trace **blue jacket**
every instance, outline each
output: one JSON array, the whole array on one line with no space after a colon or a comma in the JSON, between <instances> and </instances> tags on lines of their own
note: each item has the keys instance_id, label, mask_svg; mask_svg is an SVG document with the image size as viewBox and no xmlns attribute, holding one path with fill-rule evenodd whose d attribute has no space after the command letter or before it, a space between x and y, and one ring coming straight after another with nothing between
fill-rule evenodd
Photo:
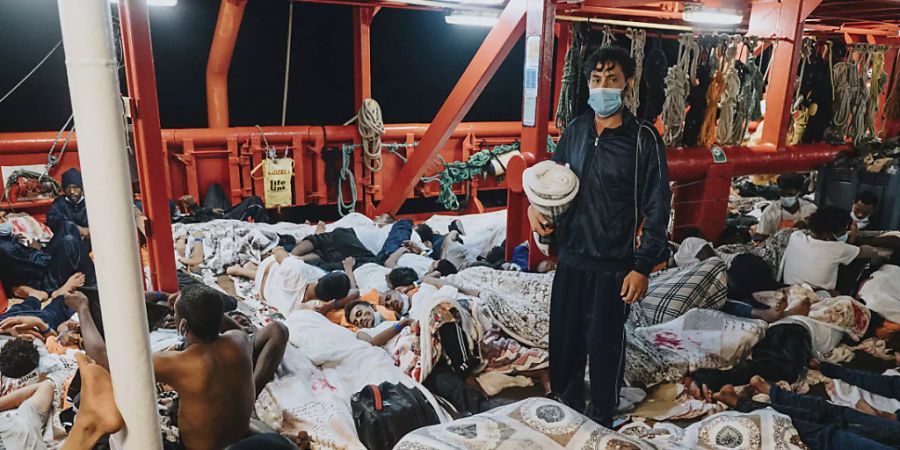
<instances>
[{"instance_id":1,"label":"blue jacket","mask_svg":"<svg viewBox=\"0 0 900 450\"><path fill-rule=\"evenodd\" d=\"M7 291L16 285L27 285L39 289L45 289L43 281L49 269L51 257L46 253L21 244L14 235L0 237L0 276Z\"/></svg>"},{"instance_id":2,"label":"blue jacket","mask_svg":"<svg viewBox=\"0 0 900 450\"><path fill-rule=\"evenodd\" d=\"M50 227L54 234L63 234L68 221L80 227L88 227L88 220L86 206L86 199L83 199L80 203L76 204L72 203L63 195L56 198L52 204L46 218L46 224Z\"/></svg>"},{"instance_id":3,"label":"blue jacket","mask_svg":"<svg viewBox=\"0 0 900 450\"><path fill-rule=\"evenodd\" d=\"M614 129L605 129L597 136L592 110L570 122L562 135L552 159L559 163L568 163L580 180L579 191L571 206L560 218L555 230L560 251L560 263L568 262L589 268L622 270L629 269L648 275L654 266L668 258L667 227L669 221L671 196L664 143L655 129L646 122L639 121L626 109L623 113L623 125ZM636 234L642 222L643 230L639 249Z\"/></svg>"}]
</instances>

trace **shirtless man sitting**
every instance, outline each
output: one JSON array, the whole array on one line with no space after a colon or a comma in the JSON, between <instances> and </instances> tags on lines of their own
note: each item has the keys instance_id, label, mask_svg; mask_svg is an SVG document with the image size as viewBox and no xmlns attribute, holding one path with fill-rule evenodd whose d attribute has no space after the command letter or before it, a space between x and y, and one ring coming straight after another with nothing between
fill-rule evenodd
<instances>
[{"instance_id":1,"label":"shirtless man sitting","mask_svg":"<svg viewBox=\"0 0 900 450\"><path fill-rule=\"evenodd\" d=\"M223 313L221 300L206 289L186 289L175 303L175 321L178 332L186 339L186 349L182 351L166 351L153 353L153 364L156 380L173 387L179 394L180 403L178 422L183 445L189 450L220 450L246 437L249 432L249 421L255 398L252 355L253 349L246 333L240 330L232 330L219 334ZM87 298L82 294L76 292L66 296L66 303L78 312L82 322L83 342L87 354L101 366L108 369L106 346L92 319Z\"/></svg>"}]
</instances>

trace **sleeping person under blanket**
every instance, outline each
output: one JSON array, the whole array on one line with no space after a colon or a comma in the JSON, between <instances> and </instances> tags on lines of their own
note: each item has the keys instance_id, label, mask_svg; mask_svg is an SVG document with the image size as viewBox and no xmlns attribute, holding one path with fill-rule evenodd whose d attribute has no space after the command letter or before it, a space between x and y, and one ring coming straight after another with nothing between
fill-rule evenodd
<instances>
[{"instance_id":1,"label":"sleeping person under blanket","mask_svg":"<svg viewBox=\"0 0 900 450\"><path fill-rule=\"evenodd\" d=\"M347 273L338 271L322 274L321 270L305 263L299 258L293 256L281 247L276 247L269 256L258 265L233 266L226 271L230 275L254 279L254 289L258 294L261 301L274 307L285 316L299 308L301 304L315 300L321 300L327 304L336 303L331 307L341 307L358 296L355 286L351 286L351 281Z\"/></svg>"},{"instance_id":2,"label":"sleeping person under blanket","mask_svg":"<svg viewBox=\"0 0 900 450\"><path fill-rule=\"evenodd\" d=\"M858 339L866 332L871 316L865 306L850 297L838 297L820 301L811 308L808 298L789 309L787 317L769 325L765 337L752 348L752 358L743 360L727 370L700 369L685 378L684 383L690 395L698 399L712 400L712 395L727 385L744 385L757 375L773 381L797 382L812 357L823 358L841 343L845 335Z\"/></svg>"}]
</instances>

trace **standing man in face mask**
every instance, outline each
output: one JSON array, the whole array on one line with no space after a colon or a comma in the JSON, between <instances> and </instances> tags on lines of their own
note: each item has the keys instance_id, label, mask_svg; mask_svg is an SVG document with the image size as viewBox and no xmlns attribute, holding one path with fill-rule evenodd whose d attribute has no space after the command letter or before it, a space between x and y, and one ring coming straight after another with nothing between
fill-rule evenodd
<instances>
[{"instance_id":1,"label":"standing man in face mask","mask_svg":"<svg viewBox=\"0 0 900 450\"><path fill-rule=\"evenodd\" d=\"M569 406L585 413L599 424L610 427L619 398L619 388L624 375L625 341L624 326L631 304L641 299L647 291L649 274L654 266L668 257L667 234L671 198L664 144L656 130L623 107L623 93L633 88L635 63L624 49L605 46L586 59L584 69L590 91L588 111L565 127L552 161L570 166L580 180L580 189L570 208L557 220L555 230L548 225L548 220L531 206L528 211L532 229L544 236L553 235L559 251L559 261L552 289L550 317L550 379L553 393ZM586 409L584 371L589 356L591 405ZM643 230L640 243L636 240L639 227Z\"/></svg>"},{"instance_id":2,"label":"standing man in face mask","mask_svg":"<svg viewBox=\"0 0 900 450\"><path fill-rule=\"evenodd\" d=\"M89 242L90 233L83 189L82 174L76 169L72 168L62 174L61 183L65 194L55 199L47 215L47 224L55 235L71 235L77 237L84 241L89 252L90 246Z\"/></svg>"},{"instance_id":3,"label":"standing man in face mask","mask_svg":"<svg viewBox=\"0 0 900 450\"><path fill-rule=\"evenodd\" d=\"M804 222L817 208L815 204L801 197L804 181L802 175L795 173L786 173L779 176L777 182L781 192L780 202L769 205L763 212L759 222L756 227L756 239L763 239L774 234L781 229L793 228L800 222Z\"/></svg>"}]
</instances>

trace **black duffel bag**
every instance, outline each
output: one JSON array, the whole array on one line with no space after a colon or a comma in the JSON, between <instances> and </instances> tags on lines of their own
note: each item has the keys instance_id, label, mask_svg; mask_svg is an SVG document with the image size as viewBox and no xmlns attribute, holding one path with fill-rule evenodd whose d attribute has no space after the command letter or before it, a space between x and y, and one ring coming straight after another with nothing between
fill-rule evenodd
<instances>
[{"instance_id":1,"label":"black duffel bag","mask_svg":"<svg viewBox=\"0 0 900 450\"><path fill-rule=\"evenodd\" d=\"M360 441L370 450L389 450L407 434L419 428L439 423L439 418L431 405L423 394L417 389L398 384L385 382L378 386L369 385L353 396L351 403L353 418Z\"/></svg>"}]
</instances>

